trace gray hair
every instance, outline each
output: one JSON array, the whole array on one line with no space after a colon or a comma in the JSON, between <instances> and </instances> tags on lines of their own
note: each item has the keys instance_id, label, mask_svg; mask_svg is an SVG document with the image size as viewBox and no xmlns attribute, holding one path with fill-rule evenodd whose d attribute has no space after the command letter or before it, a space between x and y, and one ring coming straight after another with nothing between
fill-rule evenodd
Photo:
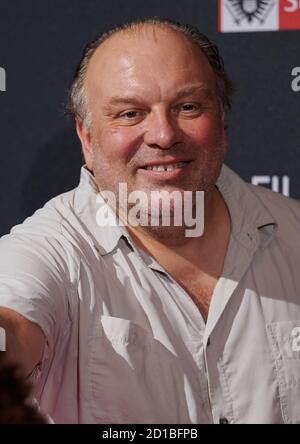
<instances>
[{"instance_id":1,"label":"gray hair","mask_svg":"<svg viewBox=\"0 0 300 444\"><path fill-rule=\"evenodd\" d=\"M164 26L181 33L186 36L189 40L197 44L205 55L212 68L216 78L218 96L223 108L231 109L231 99L234 89L231 81L224 69L224 63L222 58L216 45L211 42L206 35L202 34L196 27L186 24L182 24L176 21L154 17L131 22L117 26L108 31L103 33L90 43L88 43L84 49L82 57L75 71L72 83L69 91L67 107L67 113L74 118L80 119L86 128L90 128L92 121L91 113L88 108L87 97L85 87L85 80L88 64L96 49L105 41L113 35L122 31L133 31L138 30L144 25L153 25Z\"/></svg>"}]
</instances>

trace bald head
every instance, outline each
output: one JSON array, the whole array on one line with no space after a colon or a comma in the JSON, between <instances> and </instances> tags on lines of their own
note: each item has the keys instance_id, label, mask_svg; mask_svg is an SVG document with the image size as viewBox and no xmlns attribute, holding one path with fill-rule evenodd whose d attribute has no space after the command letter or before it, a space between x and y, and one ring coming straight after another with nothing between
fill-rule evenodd
<instances>
[{"instance_id":1,"label":"bald head","mask_svg":"<svg viewBox=\"0 0 300 444\"><path fill-rule=\"evenodd\" d=\"M69 114L82 121L87 128L91 125L92 116L89 106L89 100L87 91L88 87L88 72L92 72L97 62L99 67L101 58L103 62L102 67L102 71L97 74L102 76L108 62L112 65L121 57L126 66L126 57L130 48L141 54L145 53L146 47L151 44L162 45L167 37L168 41L179 42L181 47L185 45L186 54L201 59L206 58L206 62L210 65L215 79L218 97L223 107L230 107L231 103L231 97L233 90L232 85L227 75L224 70L222 58L219 55L217 47L209 41L207 37L199 32L196 28L169 20L155 19L147 19L142 21L129 23L112 29L108 32L103 34L90 44L86 46L84 53L75 73L72 85L70 90L68 108ZM169 59L174 52L169 52ZM166 63L165 57L161 62ZM191 60L187 58L187 64ZM106 54L110 53L109 58Z\"/></svg>"},{"instance_id":2,"label":"bald head","mask_svg":"<svg viewBox=\"0 0 300 444\"><path fill-rule=\"evenodd\" d=\"M113 35L97 48L91 58L86 71L84 87L87 107L93 118L93 114L97 114L99 99L104 107L110 106L111 102L119 100L125 101L134 99L140 103L151 98L147 97L149 93L159 101L167 99L173 96L174 92L186 87L187 82L191 87L195 85L200 86L209 94L218 97L217 87L214 72L206 57L197 45L182 34L163 26L144 25L133 31L125 30ZM191 78L190 73L195 74ZM176 82L172 81L176 76ZM125 91L129 92L124 96Z\"/></svg>"}]
</instances>

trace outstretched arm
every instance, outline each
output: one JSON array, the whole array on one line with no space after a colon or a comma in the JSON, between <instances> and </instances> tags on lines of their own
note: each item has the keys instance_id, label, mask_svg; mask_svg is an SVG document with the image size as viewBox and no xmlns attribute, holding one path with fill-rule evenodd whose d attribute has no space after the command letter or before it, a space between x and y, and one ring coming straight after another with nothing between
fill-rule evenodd
<instances>
[{"instance_id":1,"label":"outstretched arm","mask_svg":"<svg viewBox=\"0 0 300 444\"><path fill-rule=\"evenodd\" d=\"M26 376L30 374L37 364L41 361L46 340L45 336L40 327L15 311L7 308L0 307L0 326L5 330L6 340L6 352L7 356L10 361L20 365L24 371Z\"/></svg>"}]
</instances>

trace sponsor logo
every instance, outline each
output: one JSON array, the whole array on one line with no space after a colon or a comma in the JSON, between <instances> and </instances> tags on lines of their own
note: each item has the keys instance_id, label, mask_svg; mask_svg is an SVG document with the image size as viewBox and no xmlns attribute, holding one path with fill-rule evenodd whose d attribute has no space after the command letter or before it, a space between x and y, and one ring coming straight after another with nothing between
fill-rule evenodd
<instances>
[{"instance_id":1,"label":"sponsor logo","mask_svg":"<svg viewBox=\"0 0 300 444\"><path fill-rule=\"evenodd\" d=\"M300 0L219 0L219 32L240 32L263 31L271 31L293 29L300 29Z\"/></svg>"},{"instance_id":2,"label":"sponsor logo","mask_svg":"<svg viewBox=\"0 0 300 444\"><path fill-rule=\"evenodd\" d=\"M280 192L285 196L289 197L290 195L290 180L289 176L285 175L280 178L279 176L273 175L275 176L261 175L256 175L251 177L251 183L255 185L270 185L272 190L276 192Z\"/></svg>"},{"instance_id":3,"label":"sponsor logo","mask_svg":"<svg viewBox=\"0 0 300 444\"><path fill-rule=\"evenodd\" d=\"M300 29L300 0L279 0L279 9L278 26L279 30Z\"/></svg>"}]
</instances>

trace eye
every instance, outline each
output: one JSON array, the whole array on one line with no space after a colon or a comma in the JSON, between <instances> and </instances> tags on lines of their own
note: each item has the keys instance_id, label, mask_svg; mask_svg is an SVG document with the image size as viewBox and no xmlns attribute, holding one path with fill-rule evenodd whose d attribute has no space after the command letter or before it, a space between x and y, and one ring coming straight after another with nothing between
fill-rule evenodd
<instances>
[{"instance_id":1,"label":"eye","mask_svg":"<svg viewBox=\"0 0 300 444\"><path fill-rule=\"evenodd\" d=\"M124 111L119 114L119 119L124 120L129 122L133 121L133 122L142 120L145 116L146 115L146 111L144 110L134 109Z\"/></svg>"},{"instance_id":2,"label":"eye","mask_svg":"<svg viewBox=\"0 0 300 444\"><path fill-rule=\"evenodd\" d=\"M118 116L116 116L120 124L127 125L134 125L140 123L143 119L145 117L146 111L138 109L129 109L119 113Z\"/></svg>"},{"instance_id":3,"label":"eye","mask_svg":"<svg viewBox=\"0 0 300 444\"><path fill-rule=\"evenodd\" d=\"M187 113L199 112L200 108L200 105L195 103L185 103L179 106L179 110L184 112Z\"/></svg>"},{"instance_id":4,"label":"eye","mask_svg":"<svg viewBox=\"0 0 300 444\"><path fill-rule=\"evenodd\" d=\"M180 117L188 119L190 118L191 119L199 117L203 112L203 107L200 103L196 102L185 102L187 103L182 103L177 105L174 110L176 114Z\"/></svg>"},{"instance_id":5,"label":"eye","mask_svg":"<svg viewBox=\"0 0 300 444\"><path fill-rule=\"evenodd\" d=\"M130 119L128 120L138 117L139 113L137 110L131 110L124 112L121 114L120 115L121 118Z\"/></svg>"}]
</instances>

